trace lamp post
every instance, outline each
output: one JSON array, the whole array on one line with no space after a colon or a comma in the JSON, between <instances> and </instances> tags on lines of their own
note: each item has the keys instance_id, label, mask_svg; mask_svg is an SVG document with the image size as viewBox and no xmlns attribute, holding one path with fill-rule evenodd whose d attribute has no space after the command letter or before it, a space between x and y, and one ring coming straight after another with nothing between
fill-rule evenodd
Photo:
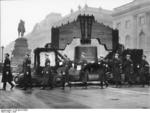
<instances>
[{"instance_id":1,"label":"lamp post","mask_svg":"<svg viewBox=\"0 0 150 113\"><path fill-rule=\"evenodd\" d=\"M0 47L2 48L2 64L3 62L3 58L4 54L3 56L4 52L4 46Z\"/></svg>"}]
</instances>

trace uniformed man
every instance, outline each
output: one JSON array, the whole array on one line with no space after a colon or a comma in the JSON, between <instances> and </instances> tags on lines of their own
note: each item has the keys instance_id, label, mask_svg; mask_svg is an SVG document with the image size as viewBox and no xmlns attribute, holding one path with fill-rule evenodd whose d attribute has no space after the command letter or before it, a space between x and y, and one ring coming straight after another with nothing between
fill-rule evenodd
<instances>
[{"instance_id":1,"label":"uniformed man","mask_svg":"<svg viewBox=\"0 0 150 113\"><path fill-rule=\"evenodd\" d=\"M4 64L2 76L3 88L3 90L6 90L6 86L7 82L11 85L11 91L13 89L14 85L12 82L13 78L11 71L11 66L9 56L8 52L7 54L6 52L5 57Z\"/></svg>"},{"instance_id":2,"label":"uniformed man","mask_svg":"<svg viewBox=\"0 0 150 113\"><path fill-rule=\"evenodd\" d=\"M62 74L62 87L63 91L65 88L65 84L68 83L70 87L71 87L69 83L69 71L70 65L69 67L69 62L65 62L67 63L64 63L64 69L61 74Z\"/></svg>"},{"instance_id":3,"label":"uniformed man","mask_svg":"<svg viewBox=\"0 0 150 113\"><path fill-rule=\"evenodd\" d=\"M31 71L31 62L30 55L28 54L26 54L23 62L23 67L24 81L24 86L23 90L26 90L29 86L31 90L32 84Z\"/></svg>"},{"instance_id":4,"label":"uniformed man","mask_svg":"<svg viewBox=\"0 0 150 113\"><path fill-rule=\"evenodd\" d=\"M46 53L45 55L45 59L46 57L45 62L45 66L42 72L43 74L42 84L42 88L40 89L44 90L46 86L50 85L50 89L53 89L53 79L52 70L51 70L49 57Z\"/></svg>"},{"instance_id":5,"label":"uniformed man","mask_svg":"<svg viewBox=\"0 0 150 113\"><path fill-rule=\"evenodd\" d=\"M117 53L116 53L112 62L112 71L115 83L116 87L121 87L121 62L119 58L119 54Z\"/></svg>"},{"instance_id":6,"label":"uniformed man","mask_svg":"<svg viewBox=\"0 0 150 113\"><path fill-rule=\"evenodd\" d=\"M127 82L130 87L132 84L132 77L134 72L133 67L133 61L131 59L131 55L127 54L126 57L126 59L123 63L123 68L125 76L125 82Z\"/></svg>"},{"instance_id":7,"label":"uniformed man","mask_svg":"<svg viewBox=\"0 0 150 113\"><path fill-rule=\"evenodd\" d=\"M89 72L87 68L86 70L87 61L85 60L83 60L81 66L81 70L80 74L83 86L83 88L87 89L88 83L87 85L88 74Z\"/></svg>"},{"instance_id":8,"label":"uniformed man","mask_svg":"<svg viewBox=\"0 0 150 113\"><path fill-rule=\"evenodd\" d=\"M143 87L148 83L147 80L148 80L149 68L149 64L146 60L146 56L144 54L142 57L142 60L140 64L140 80Z\"/></svg>"},{"instance_id":9,"label":"uniformed man","mask_svg":"<svg viewBox=\"0 0 150 113\"><path fill-rule=\"evenodd\" d=\"M99 71L98 69L99 73L99 77L101 89L103 89L104 83L107 88L108 86L108 84L106 74L108 65L105 61L104 63L104 58L102 57L100 57L99 62Z\"/></svg>"}]
</instances>

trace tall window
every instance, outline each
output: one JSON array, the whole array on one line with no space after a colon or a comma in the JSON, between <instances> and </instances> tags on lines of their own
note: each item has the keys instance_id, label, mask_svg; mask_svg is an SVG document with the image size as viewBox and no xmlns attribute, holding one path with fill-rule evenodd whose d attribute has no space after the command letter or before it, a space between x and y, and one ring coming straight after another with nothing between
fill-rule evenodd
<instances>
[{"instance_id":1,"label":"tall window","mask_svg":"<svg viewBox=\"0 0 150 113\"><path fill-rule=\"evenodd\" d=\"M131 48L131 43L132 41L130 36L128 34L125 39L125 47L127 48Z\"/></svg>"},{"instance_id":2,"label":"tall window","mask_svg":"<svg viewBox=\"0 0 150 113\"><path fill-rule=\"evenodd\" d=\"M130 20L127 20L125 23L125 27L126 29L130 28Z\"/></svg>"},{"instance_id":3,"label":"tall window","mask_svg":"<svg viewBox=\"0 0 150 113\"><path fill-rule=\"evenodd\" d=\"M145 34L142 30L139 35L139 49L145 49L146 41Z\"/></svg>"},{"instance_id":4,"label":"tall window","mask_svg":"<svg viewBox=\"0 0 150 113\"><path fill-rule=\"evenodd\" d=\"M145 17L144 16L140 16L139 19L139 25L144 25L145 23Z\"/></svg>"}]
</instances>

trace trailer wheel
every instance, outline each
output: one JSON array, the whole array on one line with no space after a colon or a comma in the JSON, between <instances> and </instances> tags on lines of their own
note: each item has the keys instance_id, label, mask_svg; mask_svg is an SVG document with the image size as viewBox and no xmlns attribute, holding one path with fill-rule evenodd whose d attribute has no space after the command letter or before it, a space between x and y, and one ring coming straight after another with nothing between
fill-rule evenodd
<instances>
[{"instance_id":1,"label":"trailer wheel","mask_svg":"<svg viewBox=\"0 0 150 113\"><path fill-rule=\"evenodd\" d=\"M19 77L17 76L13 78L15 79L14 80L15 84L19 84Z\"/></svg>"},{"instance_id":2,"label":"trailer wheel","mask_svg":"<svg viewBox=\"0 0 150 113\"><path fill-rule=\"evenodd\" d=\"M60 76L55 76L54 79L54 83L56 87L58 87L62 86L62 77Z\"/></svg>"}]
</instances>

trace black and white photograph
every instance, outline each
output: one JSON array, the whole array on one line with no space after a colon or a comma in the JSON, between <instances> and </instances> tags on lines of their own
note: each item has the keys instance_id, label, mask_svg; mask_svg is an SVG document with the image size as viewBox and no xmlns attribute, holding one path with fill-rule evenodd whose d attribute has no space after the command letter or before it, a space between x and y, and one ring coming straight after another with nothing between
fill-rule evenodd
<instances>
[{"instance_id":1,"label":"black and white photograph","mask_svg":"<svg viewBox=\"0 0 150 113\"><path fill-rule=\"evenodd\" d=\"M91 109L96 110L106 110L113 109L117 110L121 109L130 110L143 110L143 113L150 108L150 0L0 0L0 113L7 113L28 112L32 109L34 113L38 109L44 113L46 109L48 113L58 109L67 110L86 110L81 112L86 112Z\"/></svg>"}]
</instances>

